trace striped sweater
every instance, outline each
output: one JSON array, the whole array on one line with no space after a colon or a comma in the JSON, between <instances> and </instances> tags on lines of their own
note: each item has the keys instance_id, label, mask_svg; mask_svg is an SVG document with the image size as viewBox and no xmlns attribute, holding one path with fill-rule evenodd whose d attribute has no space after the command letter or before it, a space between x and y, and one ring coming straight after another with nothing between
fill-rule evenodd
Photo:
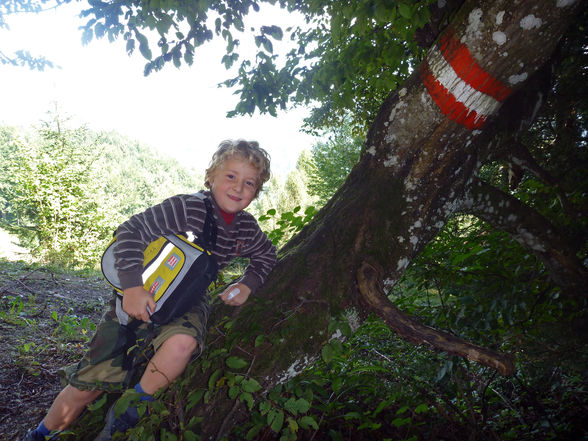
<instances>
[{"instance_id":1,"label":"striped sweater","mask_svg":"<svg viewBox=\"0 0 588 441\"><path fill-rule=\"evenodd\" d=\"M165 200L161 203L133 216L117 228L117 243L114 250L115 263L123 289L143 285L141 274L143 267L143 251L150 242L165 234L175 234L191 231L197 236L203 229L206 213L205 201L197 195L177 195ZM216 245L213 253L220 270L237 256L248 258L250 263L239 281L251 289L252 293L263 284L276 262L276 250L253 216L245 211L238 212L230 225L226 224L210 191L201 191L211 202L214 212L214 217L218 227Z\"/></svg>"}]
</instances>

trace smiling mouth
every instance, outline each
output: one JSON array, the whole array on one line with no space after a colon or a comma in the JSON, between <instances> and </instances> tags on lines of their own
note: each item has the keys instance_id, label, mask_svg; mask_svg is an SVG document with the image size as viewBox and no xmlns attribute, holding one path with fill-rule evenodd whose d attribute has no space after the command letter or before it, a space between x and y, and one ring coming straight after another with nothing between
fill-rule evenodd
<instances>
[{"instance_id":1,"label":"smiling mouth","mask_svg":"<svg viewBox=\"0 0 588 441\"><path fill-rule=\"evenodd\" d=\"M229 195L228 196L229 198L234 201L237 202L241 201L241 198L235 196Z\"/></svg>"}]
</instances>

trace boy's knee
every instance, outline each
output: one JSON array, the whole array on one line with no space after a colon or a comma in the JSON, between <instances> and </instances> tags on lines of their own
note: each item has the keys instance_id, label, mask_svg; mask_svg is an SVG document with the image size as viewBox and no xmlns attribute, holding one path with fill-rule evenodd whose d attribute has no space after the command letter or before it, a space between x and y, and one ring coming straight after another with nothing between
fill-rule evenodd
<instances>
[{"instance_id":1,"label":"boy's knee","mask_svg":"<svg viewBox=\"0 0 588 441\"><path fill-rule=\"evenodd\" d=\"M198 346L197 340L193 337L189 335L185 334L176 334L167 339L166 345L171 349L179 356L186 357L190 357L195 350Z\"/></svg>"}]
</instances>

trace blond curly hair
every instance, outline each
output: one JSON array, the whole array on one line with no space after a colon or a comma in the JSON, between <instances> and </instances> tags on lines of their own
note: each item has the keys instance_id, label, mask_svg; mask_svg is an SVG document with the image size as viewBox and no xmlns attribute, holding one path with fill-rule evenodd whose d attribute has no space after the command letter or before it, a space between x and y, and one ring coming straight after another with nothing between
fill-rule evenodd
<instances>
[{"instance_id":1,"label":"blond curly hair","mask_svg":"<svg viewBox=\"0 0 588 441\"><path fill-rule=\"evenodd\" d=\"M210 179L221 165L227 161L236 157L240 159L244 160L257 169L259 173L255 196L256 198L262 189L263 184L270 179L270 156L263 148L259 147L259 143L255 141L248 141L241 139L236 140L225 140L220 143L210 162L209 166L205 172L205 187L211 189Z\"/></svg>"}]
</instances>

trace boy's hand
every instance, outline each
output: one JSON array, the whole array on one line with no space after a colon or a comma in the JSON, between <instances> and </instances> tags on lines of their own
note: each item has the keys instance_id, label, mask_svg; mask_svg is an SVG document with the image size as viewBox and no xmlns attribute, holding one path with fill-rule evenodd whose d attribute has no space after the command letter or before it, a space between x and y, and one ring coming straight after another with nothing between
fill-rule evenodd
<instances>
[{"instance_id":1,"label":"boy's hand","mask_svg":"<svg viewBox=\"0 0 588 441\"><path fill-rule=\"evenodd\" d=\"M123 309L130 317L141 320L148 323L150 319L150 311L155 311L156 303L153 298L152 294L147 291L141 286L134 287L128 288L123 291L123 296L122 303Z\"/></svg>"},{"instance_id":2,"label":"boy's hand","mask_svg":"<svg viewBox=\"0 0 588 441\"><path fill-rule=\"evenodd\" d=\"M239 306L245 303L249 296L251 292L250 288L245 285L241 283L236 283L231 285L221 294L219 296L225 304L233 306Z\"/></svg>"}]
</instances>

